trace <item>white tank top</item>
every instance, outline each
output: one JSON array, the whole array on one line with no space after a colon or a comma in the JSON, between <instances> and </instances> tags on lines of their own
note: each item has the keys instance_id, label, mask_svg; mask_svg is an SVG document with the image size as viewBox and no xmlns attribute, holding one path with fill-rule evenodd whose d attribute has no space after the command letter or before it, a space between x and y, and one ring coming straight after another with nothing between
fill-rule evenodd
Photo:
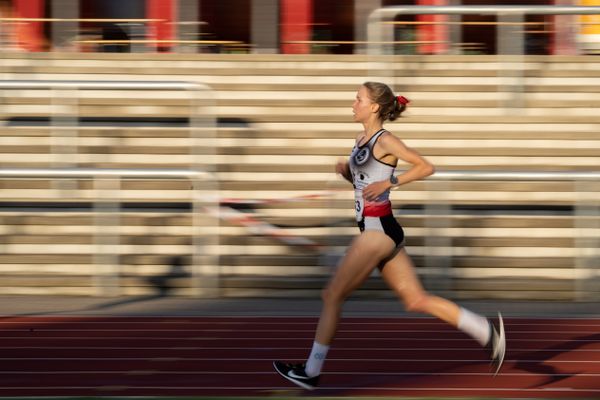
<instances>
[{"instance_id":1,"label":"white tank top","mask_svg":"<svg viewBox=\"0 0 600 400\"><path fill-rule=\"evenodd\" d=\"M363 197L363 189L370 184L378 181L389 180L395 170L395 166L384 163L374 157L373 150L376 142L385 131L385 129L381 129L373 135L368 142L360 146L355 145L352 150L349 161L350 171L352 175L355 197L356 219L359 221L368 216L379 217L387 215L391 213L391 203L389 199L389 190L386 191L373 201L366 201Z\"/></svg>"}]
</instances>

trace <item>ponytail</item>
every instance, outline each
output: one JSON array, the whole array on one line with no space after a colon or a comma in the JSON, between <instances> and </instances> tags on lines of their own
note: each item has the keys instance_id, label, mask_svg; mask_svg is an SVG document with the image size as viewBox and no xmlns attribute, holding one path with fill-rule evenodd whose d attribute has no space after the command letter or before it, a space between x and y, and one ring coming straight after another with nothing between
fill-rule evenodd
<instances>
[{"instance_id":1,"label":"ponytail","mask_svg":"<svg viewBox=\"0 0 600 400\"><path fill-rule=\"evenodd\" d=\"M403 96L395 96L393 109L390 111L387 119L391 121L393 121L399 117L402 112L406 109L407 105L407 104L411 101Z\"/></svg>"},{"instance_id":2,"label":"ponytail","mask_svg":"<svg viewBox=\"0 0 600 400\"><path fill-rule=\"evenodd\" d=\"M368 90L371 100L379 105L379 116L383 122L387 120L392 121L397 119L406 108L410 101L403 96L395 96L389 86L383 83L377 82L366 82L363 84Z\"/></svg>"}]
</instances>

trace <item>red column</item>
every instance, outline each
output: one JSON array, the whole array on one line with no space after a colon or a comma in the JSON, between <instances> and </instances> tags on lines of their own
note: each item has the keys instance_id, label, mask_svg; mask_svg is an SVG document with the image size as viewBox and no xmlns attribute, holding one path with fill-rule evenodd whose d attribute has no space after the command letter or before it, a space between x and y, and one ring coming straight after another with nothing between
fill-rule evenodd
<instances>
[{"instance_id":1,"label":"red column","mask_svg":"<svg viewBox=\"0 0 600 400\"><path fill-rule=\"evenodd\" d=\"M550 50L550 54L559 55L577 55L576 36L576 26L577 16L569 15L556 15L546 19L553 19L553 24L548 28L553 31L551 39ZM569 6L573 5L574 0L554 0L554 5L559 6ZM584 4L576 4L580 6Z\"/></svg>"},{"instance_id":2,"label":"red column","mask_svg":"<svg viewBox=\"0 0 600 400\"><path fill-rule=\"evenodd\" d=\"M176 30L174 23L176 20L177 0L146 0L146 13L148 19L160 19L165 21L155 22L150 22L147 26L147 38L151 40L175 40ZM170 51L174 46L174 44L151 44L148 46L157 50L155 51Z\"/></svg>"},{"instance_id":3,"label":"red column","mask_svg":"<svg viewBox=\"0 0 600 400\"><path fill-rule=\"evenodd\" d=\"M447 42L449 38L448 25L444 24L449 18L445 15L419 15L416 19L420 22L426 22L429 24L418 25L417 32L417 41L437 42L437 41L446 43L441 43L423 44L418 46L419 53L424 54L436 54L445 53L448 48L448 44ZM417 4L421 6L443 6L447 5L447 0L418 0Z\"/></svg>"},{"instance_id":4,"label":"red column","mask_svg":"<svg viewBox=\"0 0 600 400\"><path fill-rule=\"evenodd\" d=\"M45 40L43 36L43 21L30 21L28 22L18 23L16 28L18 45L23 49L34 52L42 51L44 48ZM14 0L16 15L17 18L44 18L44 0Z\"/></svg>"},{"instance_id":5,"label":"red column","mask_svg":"<svg viewBox=\"0 0 600 400\"><path fill-rule=\"evenodd\" d=\"M308 41L312 39L312 16L313 12L312 3L313 0L281 0L281 52L287 54L303 54L310 53L310 44L299 44L285 43L289 41Z\"/></svg>"}]
</instances>

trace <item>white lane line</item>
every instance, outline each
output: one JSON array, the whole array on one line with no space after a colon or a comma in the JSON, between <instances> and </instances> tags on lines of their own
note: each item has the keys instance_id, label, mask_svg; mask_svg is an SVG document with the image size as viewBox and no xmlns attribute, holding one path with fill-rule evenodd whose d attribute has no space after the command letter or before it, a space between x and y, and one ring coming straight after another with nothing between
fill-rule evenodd
<instances>
[{"instance_id":1,"label":"white lane line","mask_svg":"<svg viewBox=\"0 0 600 400\"><path fill-rule=\"evenodd\" d=\"M440 391L445 392L452 391L456 392L461 391L486 392L511 392L509 391L537 393L538 392L546 393L551 392L566 392L591 393L600 393L600 389L585 389L561 387L562 388L500 388L482 387L473 388L451 387L441 387L437 388L427 387L399 387L397 388L391 387L328 387L322 386L324 387L319 387L319 390L357 390L380 391L393 391L397 392L416 391L422 391L426 392L433 391L437 392Z\"/></svg>"},{"instance_id":2,"label":"white lane line","mask_svg":"<svg viewBox=\"0 0 600 400\"><path fill-rule=\"evenodd\" d=\"M104 333L115 332L121 332L125 333L132 332L161 333L168 332L177 333L200 332L214 333L239 332L239 330L233 329L179 329L175 330L171 329L145 329L141 328L127 329L121 329L117 328L113 329L97 328L82 329L56 328L36 328L6 329L0 331L8 333L23 332L86 332L100 332ZM338 334L345 333L421 333L444 334L463 334L459 331L453 329L433 330L390 329L355 329L351 330L341 329L337 329ZM314 333L315 329L244 329L244 333L276 333L280 334L289 333ZM542 333L545 335L574 335L572 334L583 335L587 334L591 335L596 334L600 337L599 332L581 331L552 331ZM535 331L512 331L513 334L539 334L542 332L533 330Z\"/></svg>"},{"instance_id":3,"label":"white lane line","mask_svg":"<svg viewBox=\"0 0 600 400\"><path fill-rule=\"evenodd\" d=\"M184 320L182 321L203 319L207 320L218 319L228 320L235 319L242 320L265 319L318 319L318 315L227 315L123 315L99 315L79 314L73 313L65 314L46 314L30 315L8 314L0 314L0 318L11 319L48 319L52 318L61 319L74 319L121 320L125 321L132 320L138 320L140 321L165 319L170 320ZM391 315L395 312L390 312L390 315L349 315L344 319L353 320L385 320L394 319L425 320L436 320L436 318L429 316L421 316L417 314L395 315ZM511 319L522 320L600 320L600 317L595 315L557 316L520 316L512 316ZM369 304L362 301L361 304ZM402 303L394 303L399 305Z\"/></svg>"},{"instance_id":4,"label":"white lane line","mask_svg":"<svg viewBox=\"0 0 600 400\"><path fill-rule=\"evenodd\" d=\"M66 324L70 323L77 324L139 324L143 323L154 324L205 324L209 323L228 324L250 324L255 323L276 325L288 320L295 324L314 324L319 318L315 316L218 316L196 317L176 317L167 316L154 319L142 319L149 317L129 316L111 316L110 319L94 316L75 316L59 315L54 317L36 316L31 317L23 316L0 316L0 318L9 318L13 320L1 319L0 325L37 323L38 324ZM512 325L519 326L537 325L554 326L559 322L569 326L600 326L600 318L596 317L543 317L539 318L507 317L507 322ZM388 317L344 317L340 324L368 325L391 324L405 325L410 324L416 324L445 325L445 323L435 318L427 317L420 318L416 317L389 316ZM589 321L598 321L591 323L581 323L582 320ZM261 319L268 319L274 321L265 321ZM52 320L49 318L57 318Z\"/></svg>"},{"instance_id":5,"label":"white lane line","mask_svg":"<svg viewBox=\"0 0 600 400\"><path fill-rule=\"evenodd\" d=\"M0 357L0 361L101 361L148 361L157 362L190 361L209 361L213 362L236 361L265 362L272 362L272 358L241 357L239 358L221 357L121 357ZM443 362L472 363L487 363L489 360L481 359L435 359L413 358L396 358L392 359L386 358L328 358L328 362L338 361L351 362L372 362L391 363L402 362L429 363L434 362L438 363ZM598 364L599 360L564 360L544 359L540 360L510 359L506 359L504 363L520 363L571 364L577 364L581 363L586 364Z\"/></svg>"},{"instance_id":6,"label":"white lane line","mask_svg":"<svg viewBox=\"0 0 600 400\"><path fill-rule=\"evenodd\" d=\"M317 318L306 321L287 321L287 318L282 318L277 321L218 321L208 320L200 321L196 320L186 321L182 320L178 321L163 320L151 321L109 321L80 319L51 321L47 320L18 320L12 321L0 320L0 327L4 326L37 325L55 325L59 326L72 325L110 325L123 326L150 325L177 326L178 330L180 325L186 326L195 325L214 325L235 326L242 325L250 328L254 325L259 326L280 326L286 323L293 325L304 325L313 326L318 322ZM445 327L448 329L454 329L440 320L431 318L423 321L416 321L414 320L406 321L399 318L395 321L357 321L357 322L342 320L338 326L388 326L392 327L397 326L422 326ZM600 327L600 318L597 323L581 323L576 320L568 320L541 322L537 320L533 320L526 322L515 321L508 318L505 324L515 327L545 326L554 327L560 326L573 327Z\"/></svg>"},{"instance_id":7,"label":"white lane line","mask_svg":"<svg viewBox=\"0 0 600 400\"><path fill-rule=\"evenodd\" d=\"M4 336L0 335L1 340L44 340L48 341L57 340L74 340L97 341L137 340L135 341L146 340L169 341L216 341L220 340L225 341L286 341L310 341L314 340L314 336L300 337L243 337L239 336L233 337L159 337L137 336L86 337L78 336L38 336L32 335L25 337L21 335L17 336ZM393 337L379 337L370 336L366 337L336 337L336 342L343 341L359 341L366 340L371 342L375 340L400 341L409 341L413 342L417 341L448 342L474 342L469 338L432 338L410 337L403 338ZM508 337L510 343L521 342L563 342L567 341L570 343L600 343L600 339L596 340L588 339L569 339L571 338L557 339L518 338Z\"/></svg>"},{"instance_id":8,"label":"white lane line","mask_svg":"<svg viewBox=\"0 0 600 400\"><path fill-rule=\"evenodd\" d=\"M1 371L2 375L72 375L76 374L87 375L109 375L113 374L124 375L227 375L274 375L274 371L173 371L151 370L129 370L99 371L63 370L53 371ZM376 376L475 376L493 377L493 373L487 372L357 372L329 371L321 374L329 376L337 375L350 376L363 376L367 375ZM530 377L600 377L600 373L541 373L527 372L519 373L503 372L501 376Z\"/></svg>"},{"instance_id":9,"label":"white lane line","mask_svg":"<svg viewBox=\"0 0 600 400\"><path fill-rule=\"evenodd\" d=\"M26 386L6 386L0 387L0 391L21 390L91 390L126 390L130 389L154 391L160 390L177 391L183 390L188 391L216 390L248 391L250 390L272 392L277 391L289 391L293 389L288 386L284 387L260 386L245 386L239 387L221 386L133 386L119 385L118 387L106 386L38 386L34 387ZM555 392L600 393L600 389L584 389L564 387L558 388L502 388L480 387L474 388L470 387L466 388L460 387L441 387L437 388L427 387L363 387L352 386L342 387L324 386L317 389L320 391L335 390L370 391L382 391L405 392L411 391L430 392L457 392L461 391L476 392L509 392L548 393Z\"/></svg>"},{"instance_id":10,"label":"white lane line","mask_svg":"<svg viewBox=\"0 0 600 400\"><path fill-rule=\"evenodd\" d=\"M143 350L178 351L209 350L265 351L298 350L305 351L308 347L222 347L200 346L178 347L148 347L144 346L140 347L130 346L0 346L0 350L103 350L132 350L130 351ZM482 351L481 347L450 348L394 347L335 347L330 351L478 351ZM511 347L510 352L529 352L533 351L538 352L560 353L569 352L600 352L600 348L596 349L583 348L579 349L570 349L553 348L549 349L539 348L534 349L530 348L519 348Z\"/></svg>"},{"instance_id":11,"label":"white lane line","mask_svg":"<svg viewBox=\"0 0 600 400\"><path fill-rule=\"evenodd\" d=\"M0 330L0 337L6 337L1 333L9 333L26 332L31 333L38 332L88 332L117 333L121 332L128 333L130 332L135 333L141 332L152 333L162 333L169 332L177 334L184 333L238 333L240 329L216 329L212 328L202 329L145 329L141 328L125 329L114 329L94 328L84 329L52 328L25 327L19 328L4 329ZM421 333L463 335L460 331L455 329L441 329L437 330L433 329L337 329L338 334L349 333L388 333L392 334L397 333ZM542 332L535 330L529 331L509 331L513 335L521 334L566 335L597 335L600 341L600 332L586 331L550 331ZM311 334L316 331L313 329L244 329L244 333L266 333L275 334L298 333L306 333Z\"/></svg>"}]
</instances>

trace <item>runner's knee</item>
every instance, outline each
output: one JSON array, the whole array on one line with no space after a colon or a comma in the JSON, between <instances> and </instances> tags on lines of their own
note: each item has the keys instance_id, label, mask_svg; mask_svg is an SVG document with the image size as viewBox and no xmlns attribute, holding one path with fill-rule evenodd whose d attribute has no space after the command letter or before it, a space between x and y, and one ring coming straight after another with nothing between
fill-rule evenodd
<instances>
[{"instance_id":1,"label":"runner's knee","mask_svg":"<svg viewBox=\"0 0 600 400\"><path fill-rule=\"evenodd\" d=\"M426 293L422 293L405 300L405 306L406 310L410 312L427 312L428 308L429 297L431 297Z\"/></svg>"},{"instance_id":2,"label":"runner's knee","mask_svg":"<svg viewBox=\"0 0 600 400\"><path fill-rule=\"evenodd\" d=\"M334 304L338 304L343 302L346 296L340 291L335 289L335 287L329 286L324 289L323 289L321 293L321 297L324 303L329 304L333 303Z\"/></svg>"}]
</instances>

